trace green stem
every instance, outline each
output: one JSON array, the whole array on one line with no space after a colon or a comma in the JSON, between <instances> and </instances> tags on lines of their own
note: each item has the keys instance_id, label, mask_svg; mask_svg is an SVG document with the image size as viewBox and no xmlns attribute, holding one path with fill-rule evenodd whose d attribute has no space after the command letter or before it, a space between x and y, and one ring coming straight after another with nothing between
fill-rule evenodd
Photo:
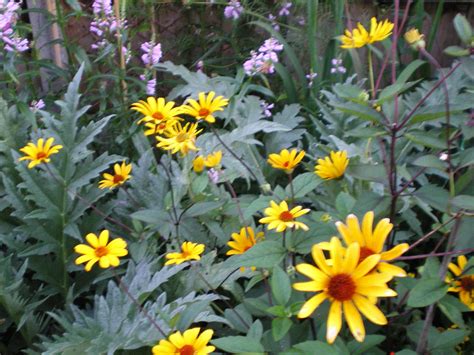
<instances>
[{"instance_id":1,"label":"green stem","mask_svg":"<svg viewBox=\"0 0 474 355\"><path fill-rule=\"evenodd\" d=\"M372 51L369 47L368 50L368 61L369 77L372 95L372 99L375 99L375 92L374 75L373 66Z\"/></svg>"}]
</instances>

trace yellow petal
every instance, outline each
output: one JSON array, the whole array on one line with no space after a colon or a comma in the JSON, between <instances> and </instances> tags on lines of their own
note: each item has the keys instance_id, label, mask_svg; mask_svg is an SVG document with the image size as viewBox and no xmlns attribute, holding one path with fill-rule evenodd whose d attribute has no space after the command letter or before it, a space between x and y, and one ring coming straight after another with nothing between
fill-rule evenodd
<instances>
[{"instance_id":1,"label":"yellow petal","mask_svg":"<svg viewBox=\"0 0 474 355\"><path fill-rule=\"evenodd\" d=\"M344 301L343 304L344 315L347 323L351 332L355 339L359 342L363 342L365 337L365 330L362 318L359 312L351 300L347 301Z\"/></svg>"},{"instance_id":2,"label":"yellow petal","mask_svg":"<svg viewBox=\"0 0 474 355\"><path fill-rule=\"evenodd\" d=\"M329 344L332 344L335 340L337 336L340 331L342 324L342 311L341 309L342 303L338 301L333 301L330 307L327 324L327 329L326 338Z\"/></svg>"},{"instance_id":3,"label":"yellow petal","mask_svg":"<svg viewBox=\"0 0 474 355\"><path fill-rule=\"evenodd\" d=\"M380 311L378 307L373 304L366 298L357 294L352 297L355 305L362 314L369 320L373 323L380 325L384 325L387 324L387 320L383 313Z\"/></svg>"},{"instance_id":4,"label":"yellow petal","mask_svg":"<svg viewBox=\"0 0 474 355\"><path fill-rule=\"evenodd\" d=\"M320 293L312 297L307 301L304 303L298 314L298 318L306 318L310 316L314 311L327 297L328 296L324 293Z\"/></svg>"},{"instance_id":5,"label":"yellow petal","mask_svg":"<svg viewBox=\"0 0 474 355\"><path fill-rule=\"evenodd\" d=\"M394 259L400 256L405 252L408 250L409 246L407 243L402 243L404 244L400 244L389 250L381 253L381 260L385 261L389 261Z\"/></svg>"}]
</instances>

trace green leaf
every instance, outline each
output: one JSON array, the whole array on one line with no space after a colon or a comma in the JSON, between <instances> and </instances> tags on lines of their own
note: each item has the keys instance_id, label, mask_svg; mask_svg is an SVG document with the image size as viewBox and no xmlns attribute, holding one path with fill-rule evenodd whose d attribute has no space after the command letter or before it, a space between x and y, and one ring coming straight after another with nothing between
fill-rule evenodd
<instances>
[{"instance_id":1,"label":"green leaf","mask_svg":"<svg viewBox=\"0 0 474 355\"><path fill-rule=\"evenodd\" d=\"M210 341L211 343L220 349L225 351L229 353L233 353L252 352L252 353L259 352L264 352L264 348L258 340L243 336L229 336Z\"/></svg>"},{"instance_id":2,"label":"green leaf","mask_svg":"<svg viewBox=\"0 0 474 355\"><path fill-rule=\"evenodd\" d=\"M294 345L292 349L299 350L306 354L314 354L335 355L340 355L339 348L334 345L330 345L324 342L318 341L307 341L305 342Z\"/></svg>"},{"instance_id":3,"label":"green leaf","mask_svg":"<svg viewBox=\"0 0 474 355\"><path fill-rule=\"evenodd\" d=\"M422 65L426 63L425 61L417 59L417 60L412 61L409 65L405 67L401 73L398 76L396 83L405 83L418 68Z\"/></svg>"},{"instance_id":4,"label":"green leaf","mask_svg":"<svg viewBox=\"0 0 474 355\"><path fill-rule=\"evenodd\" d=\"M451 201L452 205L459 208L467 210L474 210L474 196L464 195L459 195L454 197Z\"/></svg>"},{"instance_id":5,"label":"green leaf","mask_svg":"<svg viewBox=\"0 0 474 355\"><path fill-rule=\"evenodd\" d=\"M414 195L432 207L440 211L445 212L447 207L447 203L449 199L449 192L442 188L435 185L427 184L422 187L414 193Z\"/></svg>"},{"instance_id":6,"label":"green leaf","mask_svg":"<svg viewBox=\"0 0 474 355\"><path fill-rule=\"evenodd\" d=\"M413 165L419 166L423 167L434 168L441 170L445 170L446 168L446 164L438 157L434 155L425 155L420 157L419 157L413 161Z\"/></svg>"},{"instance_id":7,"label":"green leaf","mask_svg":"<svg viewBox=\"0 0 474 355\"><path fill-rule=\"evenodd\" d=\"M194 194L199 194L203 192L208 185L209 183L209 179L207 175L208 174L201 174L192 180L191 184L191 188Z\"/></svg>"},{"instance_id":8,"label":"green leaf","mask_svg":"<svg viewBox=\"0 0 474 355\"><path fill-rule=\"evenodd\" d=\"M470 54L469 49L463 48L459 46L448 46L448 47L444 49L444 53L448 55L457 57L466 56Z\"/></svg>"},{"instance_id":9,"label":"green leaf","mask_svg":"<svg viewBox=\"0 0 474 355\"><path fill-rule=\"evenodd\" d=\"M384 341L386 337L382 335L367 335L362 343L358 342L355 340L353 340L348 343L348 347L350 351L351 355L359 355L366 354L368 350L378 345Z\"/></svg>"},{"instance_id":10,"label":"green leaf","mask_svg":"<svg viewBox=\"0 0 474 355\"><path fill-rule=\"evenodd\" d=\"M356 203L356 200L349 194L345 192L340 192L336 199L336 208L339 213L339 214L344 215L344 216L349 214L352 213L352 210Z\"/></svg>"},{"instance_id":11,"label":"green leaf","mask_svg":"<svg viewBox=\"0 0 474 355\"><path fill-rule=\"evenodd\" d=\"M301 198L305 196L310 192L314 190L315 188L321 184L323 180L319 179L314 173L309 172L298 175L293 181L294 197L297 198ZM285 190L289 197L291 195L291 188L289 184Z\"/></svg>"},{"instance_id":12,"label":"green leaf","mask_svg":"<svg viewBox=\"0 0 474 355\"><path fill-rule=\"evenodd\" d=\"M410 118L409 123L411 125L417 123L434 120L440 118L446 117L446 107L444 103L434 105L427 105L417 110L415 114ZM451 115L462 112L467 109L469 109L473 104L466 102L465 103L451 104L449 108L449 111Z\"/></svg>"},{"instance_id":13,"label":"green leaf","mask_svg":"<svg viewBox=\"0 0 474 355\"><path fill-rule=\"evenodd\" d=\"M362 180L373 181L383 183L387 183L387 176L386 171L383 165L358 164L356 165L350 165L347 169L346 173Z\"/></svg>"},{"instance_id":14,"label":"green leaf","mask_svg":"<svg viewBox=\"0 0 474 355\"><path fill-rule=\"evenodd\" d=\"M195 217L203 215L222 206L224 203L224 201L212 201L208 202L199 202L195 204L191 207L185 212L185 215L189 217Z\"/></svg>"},{"instance_id":15,"label":"green leaf","mask_svg":"<svg viewBox=\"0 0 474 355\"><path fill-rule=\"evenodd\" d=\"M272 293L276 301L281 305L286 305L290 298L292 292L291 283L287 273L280 268L279 266L275 266L271 277L270 282Z\"/></svg>"},{"instance_id":16,"label":"green leaf","mask_svg":"<svg viewBox=\"0 0 474 355\"><path fill-rule=\"evenodd\" d=\"M247 267L256 266L254 267L271 268L279 264L286 254L286 250L281 245L281 243L274 241L264 241L257 244L245 252L244 254L232 256L225 261L225 267L230 268L237 268L242 266Z\"/></svg>"},{"instance_id":17,"label":"green leaf","mask_svg":"<svg viewBox=\"0 0 474 355\"><path fill-rule=\"evenodd\" d=\"M466 336L470 334L470 330L460 329L449 329L442 332L435 338L431 345L430 350L443 349L446 351L450 350L453 351L455 346L463 342Z\"/></svg>"},{"instance_id":18,"label":"green leaf","mask_svg":"<svg viewBox=\"0 0 474 355\"><path fill-rule=\"evenodd\" d=\"M464 326L464 322L462 312L469 311L469 308L460 302L458 298L448 294L441 298L438 302L438 306L440 309L450 321L459 326L462 327Z\"/></svg>"},{"instance_id":19,"label":"green leaf","mask_svg":"<svg viewBox=\"0 0 474 355\"><path fill-rule=\"evenodd\" d=\"M424 307L429 305L439 300L444 297L448 290L448 286L438 278L428 278L426 279L421 279L411 291L408 298L407 304L411 307Z\"/></svg>"},{"instance_id":20,"label":"green leaf","mask_svg":"<svg viewBox=\"0 0 474 355\"><path fill-rule=\"evenodd\" d=\"M278 341L282 339L287 333L293 324L291 320L287 318L276 318L272 320L272 334L275 341Z\"/></svg>"},{"instance_id":21,"label":"green leaf","mask_svg":"<svg viewBox=\"0 0 474 355\"><path fill-rule=\"evenodd\" d=\"M145 210L139 211L131 214L130 218L135 219L151 224L156 225L164 223L171 223L169 214L165 211L164 210L152 209L147 209Z\"/></svg>"},{"instance_id":22,"label":"green leaf","mask_svg":"<svg viewBox=\"0 0 474 355\"><path fill-rule=\"evenodd\" d=\"M467 45L471 45L472 35L473 37L473 31L471 26L469 22L466 18L466 17L460 14L457 14L454 19L453 23L456 31L462 42Z\"/></svg>"},{"instance_id":23,"label":"green leaf","mask_svg":"<svg viewBox=\"0 0 474 355\"><path fill-rule=\"evenodd\" d=\"M383 121L381 114L367 105L363 105L352 102L345 102L343 103L331 103L333 107L337 108L340 111L348 114L353 115L361 119L372 122L379 123Z\"/></svg>"}]
</instances>

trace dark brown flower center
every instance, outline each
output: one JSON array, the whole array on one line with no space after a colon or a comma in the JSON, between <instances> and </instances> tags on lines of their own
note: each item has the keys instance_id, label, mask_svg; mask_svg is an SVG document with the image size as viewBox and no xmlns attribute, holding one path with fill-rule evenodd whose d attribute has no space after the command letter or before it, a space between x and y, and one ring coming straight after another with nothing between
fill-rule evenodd
<instances>
[{"instance_id":1,"label":"dark brown flower center","mask_svg":"<svg viewBox=\"0 0 474 355\"><path fill-rule=\"evenodd\" d=\"M156 112L152 114L152 117L157 120L162 120L164 117L162 113L160 112Z\"/></svg>"},{"instance_id":2,"label":"dark brown flower center","mask_svg":"<svg viewBox=\"0 0 474 355\"><path fill-rule=\"evenodd\" d=\"M469 292L473 292L474 290L474 277L470 276L464 276L466 277L462 277L460 281L461 283L461 288L466 291Z\"/></svg>"},{"instance_id":3,"label":"dark brown flower center","mask_svg":"<svg viewBox=\"0 0 474 355\"><path fill-rule=\"evenodd\" d=\"M42 152L38 152L36 156L36 160L37 159L39 160L47 157L47 154L46 153L41 151Z\"/></svg>"},{"instance_id":4,"label":"dark brown flower center","mask_svg":"<svg viewBox=\"0 0 474 355\"><path fill-rule=\"evenodd\" d=\"M210 111L209 110L205 108L201 108L198 113L199 113L199 116L205 117L209 115L210 113Z\"/></svg>"},{"instance_id":5,"label":"dark brown flower center","mask_svg":"<svg viewBox=\"0 0 474 355\"><path fill-rule=\"evenodd\" d=\"M191 345L186 345L180 349L179 350L180 355L194 355L195 351L193 346Z\"/></svg>"},{"instance_id":6,"label":"dark brown flower center","mask_svg":"<svg viewBox=\"0 0 474 355\"><path fill-rule=\"evenodd\" d=\"M180 143L181 143L187 140L189 137L187 133L179 133L176 137L176 141Z\"/></svg>"},{"instance_id":7,"label":"dark brown flower center","mask_svg":"<svg viewBox=\"0 0 474 355\"><path fill-rule=\"evenodd\" d=\"M95 250L95 254L97 257L101 257L107 255L108 253L108 249L105 247L99 246L101 247L96 248Z\"/></svg>"},{"instance_id":8,"label":"dark brown flower center","mask_svg":"<svg viewBox=\"0 0 474 355\"><path fill-rule=\"evenodd\" d=\"M346 274L339 274L332 277L329 282L328 290L328 294L332 297L338 301L344 301L351 300L354 294L356 289L356 285L354 281L350 275Z\"/></svg>"},{"instance_id":9,"label":"dark brown flower center","mask_svg":"<svg viewBox=\"0 0 474 355\"><path fill-rule=\"evenodd\" d=\"M284 222L289 222L294 220L294 218L291 212L287 211L280 212L279 219Z\"/></svg>"},{"instance_id":10,"label":"dark brown flower center","mask_svg":"<svg viewBox=\"0 0 474 355\"><path fill-rule=\"evenodd\" d=\"M360 252L359 263L360 263L368 257L374 254L375 254L370 248L366 247L362 247L360 248Z\"/></svg>"},{"instance_id":11,"label":"dark brown flower center","mask_svg":"<svg viewBox=\"0 0 474 355\"><path fill-rule=\"evenodd\" d=\"M121 182L124 181L124 177L121 175L116 174L115 176L114 174L113 181L116 184Z\"/></svg>"}]
</instances>

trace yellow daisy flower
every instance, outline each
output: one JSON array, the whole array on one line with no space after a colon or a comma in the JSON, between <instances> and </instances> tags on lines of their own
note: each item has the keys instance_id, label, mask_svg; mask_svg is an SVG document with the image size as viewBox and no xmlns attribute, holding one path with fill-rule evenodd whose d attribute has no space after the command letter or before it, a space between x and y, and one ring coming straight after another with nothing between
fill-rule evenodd
<instances>
[{"instance_id":1,"label":"yellow daisy flower","mask_svg":"<svg viewBox=\"0 0 474 355\"><path fill-rule=\"evenodd\" d=\"M222 96L215 97L216 93L212 91L207 94L207 95L203 92L199 93L199 102L191 98L187 100L187 104L182 106L182 112L191 116L192 116L198 120L203 120L211 123L215 123L215 118L212 114L217 111L223 111L223 108L228 105L228 99L226 99Z\"/></svg>"},{"instance_id":2,"label":"yellow daisy flower","mask_svg":"<svg viewBox=\"0 0 474 355\"><path fill-rule=\"evenodd\" d=\"M372 16L371 21L370 32L367 31L361 23L357 23L357 27L352 30L352 32L346 29L345 34L340 37L342 43L341 48L359 48L364 46L370 44L384 40L391 35L393 30L394 24L387 20L378 23L376 18Z\"/></svg>"},{"instance_id":3,"label":"yellow daisy flower","mask_svg":"<svg viewBox=\"0 0 474 355\"><path fill-rule=\"evenodd\" d=\"M273 168L278 169L284 170L287 174L291 174L296 166L298 165L305 155L305 151L297 152L297 149L292 149L290 152L286 149L282 149L279 154L273 153L275 154L270 154L267 161Z\"/></svg>"},{"instance_id":4,"label":"yellow daisy flower","mask_svg":"<svg viewBox=\"0 0 474 355\"><path fill-rule=\"evenodd\" d=\"M199 244L191 242L184 242L181 247L182 253L173 252L175 253L169 253L164 257L169 260L164 265L178 264L177 265L190 260L200 260L200 256L204 251L205 247L204 244Z\"/></svg>"},{"instance_id":5,"label":"yellow daisy flower","mask_svg":"<svg viewBox=\"0 0 474 355\"><path fill-rule=\"evenodd\" d=\"M387 217L378 222L373 230L374 212L369 210L364 216L361 227L358 219L355 215L351 214L346 218L346 224L340 221L336 222L336 226L346 245L348 246L355 242L359 244L360 248L360 263L369 256L375 254L380 254L380 261L377 265L377 271L393 276L402 277L408 276L404 270L397 266L387 263L397 258L407 251L410 246L406 243L399 244L387 251L383 251L385 242L394 226Z\"/></svg>"},{"instance_id":6,"label":"yellow daisy flower","mask_svg":"<svg viewBox=\"0 0 474 355\"><path fill-rule=\"evenodd\" d=\"M273 201L270 201L270 207L265 209L265 213L267 217L262 218L258 221L264 224L268 224L268 229L276 229L277 232L281 232L289 228L302 229L306 231L310 229L306 225L301 222L294 221L295 219L308 213L311 209L304 209L300 206L296 206L290 210L286 201L282 201L279 205Z\"/></svg>"},{"instance_id":7,"label":"yellow daisy flower","mask_svg":"<svg viewBox=\"0 0 474 355\"><path fill-rule=\"evenodd\" d=\"M206 156L204 160L204 163L207 168L213 168L219 165L221 161L222 157L222 151L219 150Z\"/></svg>"},{"instance_id":8,"label":"yellow daisy flower","mask_svg":"<svg viewBox=\"0 0 474 355\"><path fill-rule=\"evenodd\" d=\"M124 184L127 180L131 178L130 174L132 169L132 164L126 164L124 160L120 166L118 163L114 165L114 174L105 173L103 174L104 180L99 181L99 189L103 189L107 188L112 189L119 186Z\"/></svg>"},{"instance_id":9,"label":"yellow daisy flower","mask_svg":"<svg viewBox=\"0 0 474 355\"><path fill-rule=\"evenodd\" d=\"M62 145L52 145L55 139L51 137L47 139L46 144L43 138L38 139L36 145L32 142L29 142L24 148L18 149L26 155L20 158L19 157L19 161L28 160L32 160L28 165L29 170L30 169L41 163L50 163L50 156L59 152L63 147Z\"/></svg>"},{"instance_id":10,"label":"yellow daisy flower","mask_svg":"<svg viewBox=\"0 0 474 355\"><path fill-rule=\"evenodd\" d=\"M75 246L74 250L76 253L83 254L75 260L75 264L78 265L87 262L85 266L85 271L90 271L94 264L98 261L100 267L105 269L111 266L114 267L118 266L120 262L118 257L122 257L128 254L127 247L127 243L121 238L117 238L109 242L109 230L103 230L98 237L93 233L88 233L85 238L90 245L82 244Z\"/></svg>"},{"instance_id":11,"label":"yellow daisy flower","mask_svg":"<svg viewBox=\"0 0 474 355\"><path fill-rule=\"evenodd\" d=\"M197 173L199 173L203 171L204 169L204 160L203 156L199 155L195 157L193 161L193 170Z\"/></svg>"},{"instance_id":12,"label":"yellow daisy flower","mask_svg":"<svg viewBox=\"0 0 474 355\"><path fill-rule=\"evenodd\" d=\"M138 123L145 122L153 122L156 124L169 120L181 120L178 116L181 112L181 107L174 107L176 103L172 101L166 102L164 98L160 98L148 97L146 101L142 100L132 104L132 110L137 111L143 115L142 119L139 120Z\"/></svg>"},{"instance_id":13,"label":"yellow daisy flower","mask_svg":"<svg viewBox=\"0 0 474 355\"><path fill-rule=\"evenodd\" d=\"M186 155L190 150L199 150L195 145L195 141L197 136L203 129L197 129L198 124L196 123L193 124L187 123L183 127L178 121L176 124L169 128L164 132L165 137L157 136L156 138L159 142L157 145L157 147L167 150L171 150L172 154L174 154L180 151L182 155Z\"/></svg>"},{"instance_id":14,"label":"yellow daisy flower","mask_svg":"<svg viewBox=\"0 0 474 355\"><path fill-rule=\"evenodd\" d=\"M347 157L347 151L339 151L337 152L331 151L329 156L328 156L323 159L318 159L318 163L315 167L315 173L323 179L329 180L333 179L337 179L344 175L346 169L349 163L349 159Z\"/></svg>"},{"instance_id":15,"label":"yellow daisy flower","mask_svg":"<svg viewBox=\"0 0 474 355\"><path fill-rule=\"evenodd\" d=\"M460 301L470 308L471 311L474 311L474 275L470 275L462 276L463 273L468 262L466 257L463 255L457 256L457 266L455 263L451 263L447 266L454 276L455 277L450 276L446 277L446 282L452 286L448 289L451 292L459 293L459 297Z\"/></svg>"},{"instance_id":16,"label":"yellow daisy flower","mask_svg":"<svg viewBox=\"0 0 474 355\"><path fill-rule=\"evenodd\" d=\"M249 227L245 227L240 229L240 233L232 233L231 238L233 239L226 244L232 249L227 251L226 255L238 255L244 253L255 245L255 244L264 239L264 232L259 232L255 235L253 228ZM241 267L240 269L242 272L245 271L245 267ZM256 268L252 266L251 269L255 270Z\"/></svg>"},{"instance_id":17,"label":"yellow daisy flower","mask_svg":"<svg viewBox=\"0 0 474 355\"><path fill-rule=\"evenodd\" d=\"M330 260L326 260L322 250L317 244L312 247L312 256L316 266L304 263L296 265L296 270L311 279L311 281L295 283L292 287L298 291L318 293L304 303L298 314L298 318L308 318L320 304L327 299L331 304L328 317L326 338L329 344L334 342L342 326L342 313L344 313L345 319L353 336L358 341L362 343L365 337L365 329L360 312L372 322L379 325L387 325L387 319L373 301L380 297L392 297L398 295L385 284L390 280L390 276L383 274L369 274L380 260L380 255L375 254L366 258L363 262L359 263L360 246L356 243L352 243L344 254L343 249L338 238L334 237L331 241L333 245L330 251Z\"/></svg>"},{"instance_id":18,"label":"yellow daisy flower","mask_svg":"<svg viewBox=\"0 0 474 355\"><path fill-rule=\"evenodd\" d=\"M215 351L215 347L208 344L213 335L213 330L209 329L205 330L199 335L201 328L197 327L185 331L182 333L178 331L170 335L167 340L163 339L157 345L152 348L152 355L206 355Z\"/></svg>"},{"instance_id":19,"label":"yellow daisy flower","mask_svg":"<svg viewBox=\"0 0 474 355\"><path fill-rule=\"evenodd\" d=\"M143 125L147 128L144 132L145 136L155 135L159 135L163 134L166 130L173 126L177 121L175 120L165 120L167 121L162 121L158 123L154 123L156 122L154 121L147 122Z\"/></svg>"},{"instance_id":20,"label":"yellow daisy flower","mask_svg":"<svg viewBox=\"0 0 474 355\"><path fill-rule=\"evenodd\" d=\"M426 44L424 40L424 34L420 34L417 28L412 28L411 29L407 31L404 35L405 40L415 51L419 48L424 48Z\"/></svg>"}]
</instances>

